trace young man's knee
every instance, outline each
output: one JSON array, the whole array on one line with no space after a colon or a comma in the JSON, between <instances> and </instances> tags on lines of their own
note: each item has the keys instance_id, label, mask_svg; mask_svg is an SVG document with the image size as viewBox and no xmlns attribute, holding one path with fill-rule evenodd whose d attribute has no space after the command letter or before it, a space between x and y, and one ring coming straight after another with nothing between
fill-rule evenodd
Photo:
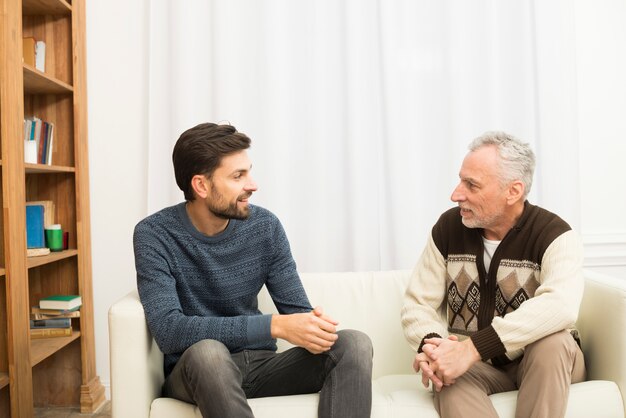
<instances>
[{"instance_id":1,"label":"young man's knee","mask_svg":"<svg viewBox=\"0 0 626 418\"><path fill-rule=\"evenodd\" d=\"M365 359L371 359L373 356L373 348L371 340L368 335L360 331L348 329L349 330L342 330L338 332L338 339L335 344L337 345L336 349L340 351L345 355L361 357Z\"/></svg>"},{"instance_id":2,"label":"young man's knee","mask_svg":"<svg viewBox=\"0 0 626 418\"><path fill-rule=\"evenodd\" d=\"M222 343L215 340L205 339L194 344L183 353L184 360L186 364L191 364L195 367L212 369L231 361L231 355L227 347Z\"/></svg>"}]
</instances>

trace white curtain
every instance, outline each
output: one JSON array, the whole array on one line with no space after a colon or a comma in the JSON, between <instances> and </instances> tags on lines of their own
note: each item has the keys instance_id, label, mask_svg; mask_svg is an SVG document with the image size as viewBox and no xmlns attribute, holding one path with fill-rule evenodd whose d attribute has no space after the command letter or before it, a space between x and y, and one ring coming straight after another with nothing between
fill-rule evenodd
<instances>
[{"instance_id":1,"label":"white curtain","mask_svg":"<svg viewBox=\"0 0 626 418\"><path fill-rule=\"evenodd\" d=\"M171 160L171 148L182 131L203 121L229 122L252 138L253 173L260 187L252 202L276 212L285 227L300 271L336 271L411 268L418 258L431 227L441 212L454 204L448 199L457 181L459 168L469 141L487 130L504 130L532 143L539 159L530 200L559 214L577 229L580 215L576 113L576 89L574 4L568 1L426 0L154 0L150 2L149 173L148 207L151 212L183 200L175 184Z\"/></svg>"}]
</instances>

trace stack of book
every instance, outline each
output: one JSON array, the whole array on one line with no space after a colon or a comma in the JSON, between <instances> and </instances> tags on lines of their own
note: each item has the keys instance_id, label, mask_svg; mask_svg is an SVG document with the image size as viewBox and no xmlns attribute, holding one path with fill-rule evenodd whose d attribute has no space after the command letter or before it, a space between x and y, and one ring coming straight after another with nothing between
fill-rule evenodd
<instances>
[{"instance_id":1,"label":"stack of book","mask_svg":"<svg viewBox=\"0 0 626 418\"><path fill-rule=\"evenodd\" d=\"M25 163L42 164L52 165L52 153L54 138L54 124L40 119L37 117L33 116L24 120Z\"/></svg>"},{"instance_id":2,"label":"stack of book","mask_svg":"<svg viewBox=\"0 0 626 418\"><path fill-rule=\"evenodd\" d=\"M39 307L31 307L30 334L32 339L71 336L72 330L71 319L80 317L80 307L82 304L81 297L76 295L53 295L40 300Z\"/></svg>"}]
</instances>

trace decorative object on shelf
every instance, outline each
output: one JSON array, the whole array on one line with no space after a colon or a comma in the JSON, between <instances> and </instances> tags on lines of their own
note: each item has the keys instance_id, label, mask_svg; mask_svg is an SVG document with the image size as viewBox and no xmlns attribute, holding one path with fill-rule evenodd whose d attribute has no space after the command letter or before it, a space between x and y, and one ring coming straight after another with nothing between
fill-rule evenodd
<instances>
[{"instance_id":1,"label":"decorative object on shelf","mask_svg":"<svg viewBox=\"0 0 626 418\"><path fill-rule=\"evenodd\" d=\"M45 233L46 245L50 250L54 252L63 250L63 231L60 224L53 224L45 227Z\"/></svg>"}]
</instances>

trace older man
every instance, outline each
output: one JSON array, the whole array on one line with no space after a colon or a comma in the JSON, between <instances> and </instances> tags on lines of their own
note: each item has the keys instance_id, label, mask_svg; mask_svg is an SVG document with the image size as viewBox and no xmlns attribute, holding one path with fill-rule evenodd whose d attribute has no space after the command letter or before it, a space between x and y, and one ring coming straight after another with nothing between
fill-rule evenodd
<instances>
[{"instance_id":1,"label":"older man","mask_svg":"<svg viewBox=\"0 0 626 418\"><path fill-rule=\"evenodd\" d=\"M425 249L415 268L406 291L402 319L406 338L417 352L413 366L416 371L421 371L424 386L431 381L435 390L435 405L441 417L498 417L487 395L519 389L516 417L564 417L570 383L585 380L584 356L572 335L583 293L582 262L582 246L578 236L566 222L553 213L529 203L526 199L531 187L535 163L534 155L528 144L502 132L490 132L472 141L460 171L460 181L450 197L459 206L445 212L433 227Z\"/></svg>"}]
</instances>

